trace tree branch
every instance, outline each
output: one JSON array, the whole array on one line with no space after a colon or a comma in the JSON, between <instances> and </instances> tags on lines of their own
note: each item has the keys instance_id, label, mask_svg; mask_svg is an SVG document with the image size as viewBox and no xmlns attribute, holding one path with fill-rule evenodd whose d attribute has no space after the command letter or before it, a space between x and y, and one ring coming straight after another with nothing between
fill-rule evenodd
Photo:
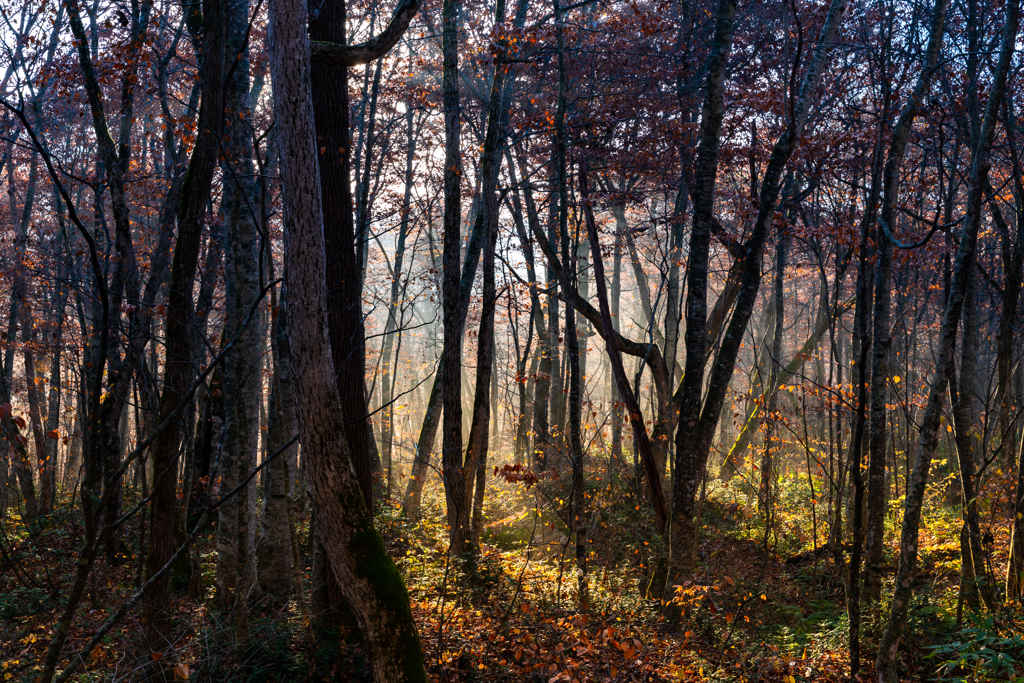
<instances>
[{"instance_id":1,"label":"tree branch","mask_svg":"<svg viewBox=\"0 0 1024 683\"><path fill-rule=\"evenodd\" d=\"M367 64L383 56L394 47L405 32L419 8L420 0L401 0L394 12L390 21L384 31L366 42L353 45L344 45L323 41L310 41L312 61L333 66L355 66Z\"/></svg>"}]
</instances>

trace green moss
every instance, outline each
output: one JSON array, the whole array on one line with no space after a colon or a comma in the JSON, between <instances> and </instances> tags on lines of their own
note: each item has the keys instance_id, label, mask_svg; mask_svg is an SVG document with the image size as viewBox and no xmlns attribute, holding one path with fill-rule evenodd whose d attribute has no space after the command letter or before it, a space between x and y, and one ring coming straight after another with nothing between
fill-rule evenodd
<instances>
[{"instance_id":1,"label":"green moss","mask_svg":"<svg viewBox=\"0 0 1024 683\"><path fill-rule=\"evenodd\" d=\"M426 681L425 667L421 643L413 618L406 586L394 562L386 550L381 536L372 525L363 524L350 541L349 550L353 557L358 558L359 571L373 587L374 593L383 610L379 616L387 630L395 636L396 642L392 650L399 653L401 658L402 680L413 683Z\"/></svg>"}]
</instances>

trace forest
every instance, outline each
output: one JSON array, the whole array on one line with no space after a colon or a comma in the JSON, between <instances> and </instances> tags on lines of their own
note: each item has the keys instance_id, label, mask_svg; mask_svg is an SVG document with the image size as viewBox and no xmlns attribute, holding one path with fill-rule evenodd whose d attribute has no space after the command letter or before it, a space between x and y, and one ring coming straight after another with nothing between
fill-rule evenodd
<instances>
[{"instance_id":1,"label":"forest","mask_svg":"<svg viewBox=\"0 0 1024 683\"><path fill-rule=\"evenodd\" d=\"M4 682L569 682L1024 681L1024 194L1024 42L1017 0L0 0L0 673Z\"/></svg>"}]
</instances>

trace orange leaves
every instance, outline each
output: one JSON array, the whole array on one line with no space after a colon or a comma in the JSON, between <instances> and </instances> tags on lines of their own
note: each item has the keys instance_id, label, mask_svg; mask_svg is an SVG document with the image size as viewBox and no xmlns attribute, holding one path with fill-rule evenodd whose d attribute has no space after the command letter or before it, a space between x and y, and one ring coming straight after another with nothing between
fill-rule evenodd
<instances>
[{"instance_id":1,"label":"orange leaves","mask_svg":"<svg viewBox=\"0 0 1024 683\"><path fill-rule=\"evenodd\" d=\"M625 639L621 641L610 640L610 644L621 652L625 661L628 662L636 657L643 647L642 643L639 639L634 638L630 639Z\"/></svg>"}]
</instances>

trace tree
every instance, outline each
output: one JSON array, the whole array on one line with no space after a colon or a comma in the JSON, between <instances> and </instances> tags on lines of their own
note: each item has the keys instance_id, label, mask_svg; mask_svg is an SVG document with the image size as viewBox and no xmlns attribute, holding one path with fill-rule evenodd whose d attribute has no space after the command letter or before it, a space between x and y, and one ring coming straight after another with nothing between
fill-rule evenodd
<instances>
[{"instance_id":1,"label":"tree","mask_svg":"<svg viewBox=\"0 0 1024 683\"><path fill-rule=\"evenodd\" d=\"M321 523L320 530L332 571L355 612L369 649L376 681L426 681L422 652L405 587L375 528L352 464L352 453L346 441L335 436L343 432L345 420L337 390L327 329L327 306L324 284L326 256L312 100L308 86L310 75L306 4L279 2L270 7L270 47L272 79L277 85L274 101L275 118L278 123L285 211L284 310L288 327L291 361L304 386L298 401L299 436L306 459L311 496Z\"/></svg>"}]
</instances>

